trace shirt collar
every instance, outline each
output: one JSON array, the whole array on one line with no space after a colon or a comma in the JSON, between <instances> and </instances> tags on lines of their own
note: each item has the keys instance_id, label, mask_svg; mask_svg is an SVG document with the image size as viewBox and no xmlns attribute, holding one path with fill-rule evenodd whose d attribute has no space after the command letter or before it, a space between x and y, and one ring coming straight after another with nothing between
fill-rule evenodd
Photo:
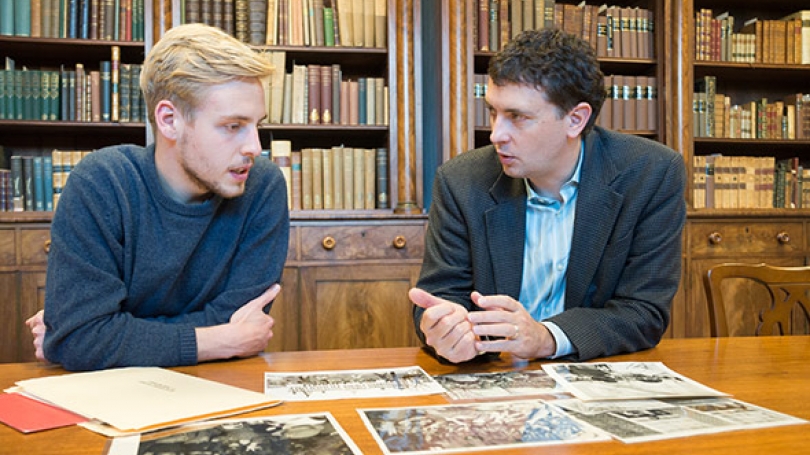
<instances>
[{"instance_id":1,"label":"shirt collar","mask_svg":"<svg viewBox=\"0 0 810 455\"><path fill-rule=\"evenodd\" d=\"M584 141L582 141L578 162L574 172L570 179L562 185L560 192L563 204L572 198L576 192L581 174L581 170L584 154ZM540 195L530 186L528 179L524 178L524 183L526 190L528 203L534 205L550 206L560 202L552 198Z\"/></svg>"}]
</instances>

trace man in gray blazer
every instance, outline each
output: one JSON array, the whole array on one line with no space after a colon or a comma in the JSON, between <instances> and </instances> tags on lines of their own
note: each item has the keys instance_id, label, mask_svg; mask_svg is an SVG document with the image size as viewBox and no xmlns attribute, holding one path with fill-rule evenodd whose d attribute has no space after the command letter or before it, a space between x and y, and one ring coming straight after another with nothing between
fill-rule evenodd
<instances>
[{"instance_id":1,"label":"man in gray blazer","mask_svg":"<svg viewBox=\"0 0 810 455\"><path fill-rule=\"evenodd\" d=\"M685 220L685 170L682 156L657 142L593 126L605 98L604 79L591 46L580 39L557 30L524 31L490 60L487 100L490 111L492 145L467 152L440 166L436 176L430 213L424 261L418 285L408 293L414 305L414 322L420 338L440 356L452 362L466 361L486 353L508 352L519 358L565 358L581 360L655 347L669 324L671 301L679 285L681 265L681 234Z\"/></svg>"}]
</instances>

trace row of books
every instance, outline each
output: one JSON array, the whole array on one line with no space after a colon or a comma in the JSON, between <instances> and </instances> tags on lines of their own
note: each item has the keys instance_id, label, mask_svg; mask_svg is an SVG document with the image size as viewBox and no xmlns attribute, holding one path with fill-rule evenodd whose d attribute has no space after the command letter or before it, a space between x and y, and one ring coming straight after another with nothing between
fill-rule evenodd
<instances>
[{"instance_id":1,"label":"row of books","mask_svg":"<svg viewBox=\"0 0 810 455\"><path fill-rule=\"evenodd\" d=\"M797 157L781 160L772 157L726 156L719 154L701 155L693 157L693 208L741 209L746 208L799 208L810 207L810 169L805 169Z\"/></svg>"},{"instance_id":2,"label":"row of books","mask_svg":"<svg viewBox=\"0 0 810 455\"><path fill-rule=\"evenodd\" d=\"M5 193L4 201L0 203L4 211L51 211L55 209L65 184L71 171L91 150L61 150L55 149L51 152L39 155L11 155L10 170L0 170L8 175L11 183L11 189Z\"/></svg>"},{"instance_id":3,"label":"row of books","mask_svg":"<svg viewBox=\"0 0 810 455\"><path fill-rule=\"evenodd\" d=\"M733 105L730 97L716 91L717 81L715 76L705 76L696 81L693 97L693 111L694 137L738 138L747 139L810 139L810 93L793 93L786 96L781 100L770 101L764 98Z\"/></svg>"},{"instance_id":4,"label":"row of books","mask_svg":"<svg viewBox=\"0 0 810 455\"><path fill-rule=\"evenodd\" d=\"M113 46L112 60L99 62L99 70L90 70L82 63L76 63L72 70L63 67L59 70L16 68L12 59L6 59L6 70L0 70L0 120L23 120L101 122L145 122L146 111L139 83L142 65L120 63L120 54L117 46Z\"/></svg>"},{"instance_id":5,"label":"row of books","mask_svg":"<svg viewBox=\"0 0 810 455\"><path fill-rule=\"evenodd\" d=\"M278 165L285 177L287 185L289 207L293 210L353 210L386 209L390 207L388 183L388 148L352 148L341 145L328 148L304 148L300 150L292 150L290 141L277 140L271 142L270 157Z\"/></svg>"},{"instance_id":6,"label":"row of books","mask_svg":"<svg viewBox=\"0 0 810 455\"><path fill-rule=\"evenodd\" d=\"M555 28L580 36L594 47L599 57L636 58L647 59L654 58L654 15L651 10L634 7L622 7L603 5L590 5L583 1L578 4L559 3L554 0L477 0L474 40L479 51L499 51L507 41L524 30Z\"/></svg>"},{"instance_id":7,"label":"row of books","mask_svg":"<svg viewBox=\"0 0 810 455\"><path fill-rule=\"evenodd\" d=\"M810 64L810 10L797 11L778 20L763 20L756 18L747 19L741 26L735 26L735 17L727 11L715 16L711 9L701 8L695 15L695 60L745 62L782 64Z\"/></svg>"},{"instance_id":8,"label":"row of books","mask_svg":"<svg viewBox=\"0 0 810 455\"><path fill-rule=\"evenodd\" d=\"M628 131L657 131L658 127L657 112L657 90L655 77L637 76L607 75L605 79L607 97L595 124L610 129ZM485 100L487 75L477 73L474 77L474 85L475 127L491 127L490 120Z\"/></svg>"},{"instance_id":9,"label":"row of books","mask_svg":"<svg viewBox=\"0 0 810 455\"><path fill-rule=\"evenodd\" d=\"M267 122L277 124L323 124L356 125L388 125L390 113L389 98L389 89L383 77L366 77L344 78L340 64L324 65L315 64L299 65L293 62L291 72L285 74L285 51L268 52L275 66L281 70L275 72L266 91L268 110Z\"/></svg>"},{"instance_id":10,"label":"row of books","mask_svg":"<svg viewBox=\"0 0 810 455\"><path fill-rule=\"evenodd\" d=\"M270 45L289 46L331 46L382 48L387 47L387 0L185 0L182 21L186 23L203 23L219 27L244 42L256 46Z\"/></svg>"},{"instance_id":11,"label":"row of books","mask_svg":"<svg viewBox=\"0 0 810 455\"><path fill-rule=\"evenodd\" d=\"M144 2L149 0L0 0L0 35L31 37L84 39L122 41L144 41Z\"/></svg>"}]
</instances>

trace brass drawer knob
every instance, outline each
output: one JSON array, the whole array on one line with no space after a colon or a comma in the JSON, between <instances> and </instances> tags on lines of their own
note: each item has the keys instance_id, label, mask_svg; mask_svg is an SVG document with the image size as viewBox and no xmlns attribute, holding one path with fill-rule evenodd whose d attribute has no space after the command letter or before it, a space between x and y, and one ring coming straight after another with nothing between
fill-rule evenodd
<instances>
[{"instance_id":1,"label":"brass drawer knob","mask_svg":"<svg viewBox=\"0 0 810 455\"><path fill-rule=\"evenodd\" d=\"M44 242L43 247L44 252L47 254L49 253L51 245L51 240L49 239Z\"/></svg>"},{"instance_id":2,"label":"brass drawer knob","mask_svg":"<svg viewBox=\"0 0 810 455\"><path fill-rule=\"evenodd\" d=\"M709 234L708 239L710 244L715 245L720 244L722 241L722 235L718 232L713 232Z\"/></svg>"},{"instance_id":3,"label":"brass drawer knob","mask_svg":"<svg viewBox=\"0 0 810 455\"><path fill-rule=\"evenodd\" d=\"M777 241L781 244L786 244L790 242L790 235L786 232L779 232L776 236Z\"/></svg>"},{"instance_id":4,"label":"brass drawer knob","mask_svg":"<svg viewBox=\"0 0 810 455\"><path fill-rule=\"evenodd\" d=\"M398 249L402 249L406 246L407 242L405 237L401 235L397 235L393 240L393 244L394 248Z\"/></svg>"},{"instance_id":5,"label":"brass drawer knob","mask_svg":"<svg viewBox=\"0 0 810 455\"><path fill-rule=\"evenodd\" d=\"M323 248L327 250L333 250L336 245L336 241L333 237L329 236L327 236L323 238L322 243Z\"/></svg>"}]
</instances>

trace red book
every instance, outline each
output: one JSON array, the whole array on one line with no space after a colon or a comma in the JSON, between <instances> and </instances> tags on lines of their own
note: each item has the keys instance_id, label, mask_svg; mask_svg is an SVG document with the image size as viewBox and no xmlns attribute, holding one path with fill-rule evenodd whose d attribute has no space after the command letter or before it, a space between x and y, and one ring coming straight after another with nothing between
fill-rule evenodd
<instances>
[{"instance_id":1,"label":"red book","mask_svg":"<svg viewBox=\"0 0 810 455\"><path fill-rule=\"evenodd\" d=\"M320 83L321 95L320 93L321 111L321 123L326 124L331 124L334 122L333 115L334 115L332 106L333 104L333 98L332 65L322 65L320 68L321 72Z\"/></svg>"},{"instance_id":2,"label":"red book","mask_svg":"<svg viewBox=\"0 0 810 455\"><path fill-rule=\"evenodd\" d=\"M308 93L308 108L307 123L312 124L319 124L322 122L321 117L321 66L319 65L311 64L307 66L308 73L307 77Z\"/></svg>"}]
</instances>

